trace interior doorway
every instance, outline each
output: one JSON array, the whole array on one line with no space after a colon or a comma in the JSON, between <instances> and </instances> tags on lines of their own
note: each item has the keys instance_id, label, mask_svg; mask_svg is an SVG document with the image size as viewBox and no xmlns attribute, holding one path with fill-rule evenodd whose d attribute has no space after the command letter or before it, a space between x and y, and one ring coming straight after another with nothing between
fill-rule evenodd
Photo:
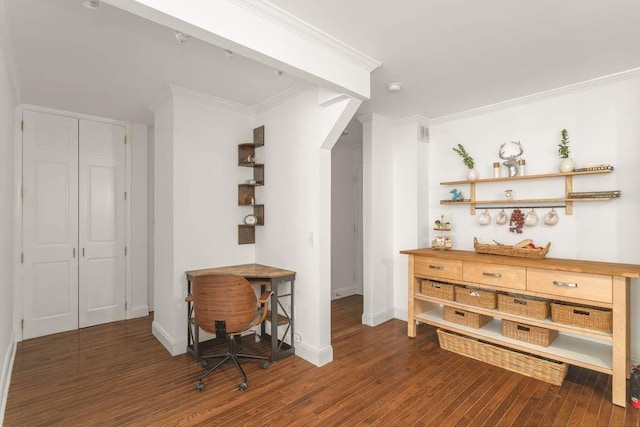
<instances>
[{"instance_id":1,"label":"interior doorway","mask_svg":"<svg viewBox=\"0 0 640 427\"><path fill-rule=\"evenodd\" d=\"M332 149L331 172L332 177L331 190L331 296L332 300L355 295L363 295L363 289L362 198L362 125L359 121L354 119L349 124Z\"/></svg>"}]
</instances>

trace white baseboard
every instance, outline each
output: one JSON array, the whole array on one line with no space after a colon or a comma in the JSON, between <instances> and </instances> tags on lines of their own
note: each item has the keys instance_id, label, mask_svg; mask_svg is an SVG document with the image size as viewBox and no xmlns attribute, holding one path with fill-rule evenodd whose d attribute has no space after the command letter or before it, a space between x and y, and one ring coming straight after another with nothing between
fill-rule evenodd
<instances>
[{"instance_id":1,"label":"white baseboard","mask_svg":"<svg viewBox=\"0 0 640 427\"><path fill-rule=\"evenodd\" d=\"M358 294L357 290L355 287L351 286L352 287L346 287L338 289L332 289L331 296L332 300L346 297Z\"/></svg>"},{"instance_id":2,"label":"white baseboard","mask_svg":"<svg viewBox=\"0 0 640 427\"><path fill-rule=\"evenodd\" d=\"M301 343L296 343L295 348L295 355L319 367L327 364L333 361L333 349L331 345L321 350L308 346L303 342Z\"/></svg>"},{"instance_id":3,"label":"white baseboard","mask_svg":"<svg viewBox=\"0 0 640 427\"><path fill-rule=\"evenodd\" d=\"M13 364L15 359L17 344L15 340L15 330L13 330L5 356L0 379L0 425L4 424L3 423L6 406Z\"/></svg>"},{"instance_id":4,"label":"white baseboard","mask_svg":"<svg viewBox=\"0 0 640 427\"><path fill-rule=\"evenodd\" d=\"M186 347L187 343L186 339L174 340L155 320L152 324L152 333L171 355L174 356L186 353Z\"/></svg>"},{"instance_id":5,"label":"white baseboard","mask_svg":"<svg viewBox=\"0 0 640 427\"><path fill-rule=\"evenodd\" d=\"M131 319L132 318L134 318L145 317L149 315L149 307L145 304L146 305L135 306L137 307L132 307Z\"/></svg>"},{"instance_id":6,"label":"white baseboard","mask_svg":"<svg viewBox=\"0 0 640 427\"><path fill-rule=\"evenodd\" d=\"M394 309L387 309L389 310L384 310L377 313L362 313L362 323L369 326L376 326L394 318Z\"/></svg>"},{"instance_id":7,"label":"white baseboard","mask_svg":"<svg viewBox=\"0 0 640 427\"><path fill-rule=\"evenodd\" d=\"M404 321L408 321L408 312L406 308L400 308L396 307L395 309L394 307L394 318L397 319Z\"/></svg>"}]
</instances>

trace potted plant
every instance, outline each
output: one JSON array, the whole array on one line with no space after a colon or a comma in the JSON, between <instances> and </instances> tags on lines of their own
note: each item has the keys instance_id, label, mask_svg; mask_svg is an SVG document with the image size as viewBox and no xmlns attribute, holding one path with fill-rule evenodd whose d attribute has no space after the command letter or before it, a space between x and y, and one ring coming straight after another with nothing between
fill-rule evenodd
<instances>
[{"instance_id":1,"label":"potted plant","mask_svg":"<svg viewBox=\"0 0 640 427\"><path fill-rule=\"evenodd\" d=\"M453 146L453 151L460 155L462 159L464 164L469 168L467 175L468 180L474 180L478 179L479 174L474 168L475 163L473 158L469 155L465 148L462 144L458 144L457 148Z\"/></svg>"},{"instance_id":2,"label":"potted plant","mask_svg":"<svg viewBox=\"0 0 640 427\"><path fill-rule=\"evenodd\" d=\"M561 134L561 140L558 146L558 152L561 159L559 166L560 172L572 172L575 168L575 164L573 160L569 157L570 153L568 132L566 129L562 129Z\"/></svg>"}]
</instances>

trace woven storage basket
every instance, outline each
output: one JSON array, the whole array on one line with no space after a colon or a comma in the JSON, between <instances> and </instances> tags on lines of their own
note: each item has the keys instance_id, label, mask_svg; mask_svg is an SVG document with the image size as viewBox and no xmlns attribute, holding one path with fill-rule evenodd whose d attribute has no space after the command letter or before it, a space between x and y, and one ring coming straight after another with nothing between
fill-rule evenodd
<instances>
[{"instance_id":1,"label":"woven storage basket","mask_svg":"<svg viewBox=\"0 0 640 427\"><path fill-rule=\"evenodd\" d=\"M567 324L590 329L594 329L606 332L612 332L612 311L607 309L597 308L556 303L551 303L552 321L559 323Z\"/></svg>"},{"instance_id":2,"label":"woven storage basket","mask_svg":"<svg viewBox=\"0 0 640 427\"><path fill-rule=\"evenodd\" d=\"M461 335L455 334L438 329L437 332L441 348L496 366L559 386L562 384L568 368L567 364L516 351L469 338Z\"/></svg>"},{"instance_id":3,"label":"woven storage basket","mask_svg":"<svg viewBox=\"0 0 640 427\"><path fill-rule=\"evenodd\" d=\"M531 258L537 259L545 257L549 250L550 246L550 241L545 247L540 249L520 248L514 246L502 245L482 244L478 243L477 239L474 236L474 248L477 253L500 255L516 257Z\"/></svg>"},{"instance_id":4,"label":"woven storage basket","mask_svg":"<svg viewBox=\"0 0 640 427\"><path fill-rule=\"evenodd\" d=\"M511 338L546 347L557 337L558 331L506 320L502 320L502 332L503 336Z\"/></svg>"},{"instance_id":5,"label":"woven storage basket","mask_svg":"<svg viewBox=\"0 0 640 427\"><path fill-rule=\"evenodd\" d=\"M494 292L471 288L455 287L455 301L465 304L485 308L492 309L496 309L496 293Z\"/></svg>"},{"instance_id":6,"label":"woven storage basket","mask_svg":"<svg viewBox=\"0 0 640 427\"><path fill-rule=\"evenodd\" d=\"M550 313L550 306L548 300L534 299L525 296L515 295L497 294L497 306L498 310L504 312L528 317L543 320L548 318Z\"/></svg>"},{"instance_id":7,"label":"woven storage basket","mask_svg":"<svg viewBox=\"0 0 640 427\"><path fill-rule=\"evenodd\" d=\"M446 306L444 306L443 317L444 320L454 323L462 324L462 325L474 328L480 328L487 323L492 320L492 317L459 309Z\"/></svg>"},{"instance_id":8,"label":"woven storage basket","mask_svg":"<svg viewBox=\"0 0 640 427\"><path fill-rule=\"evenodd\" d=\"M421 288L422 294L432 297L447 300L454 301L454 290L455 286L450 284L427 280L422 280Z\"/></svg>"}]
</instances>

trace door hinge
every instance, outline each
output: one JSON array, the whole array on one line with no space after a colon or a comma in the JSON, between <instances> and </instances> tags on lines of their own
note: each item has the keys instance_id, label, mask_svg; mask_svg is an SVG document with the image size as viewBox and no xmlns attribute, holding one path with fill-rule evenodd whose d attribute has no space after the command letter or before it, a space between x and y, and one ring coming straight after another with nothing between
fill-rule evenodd
<instances>
[{"instance_id":1,"label":"door hinge","mask_svg":"<svg viewBox=\"0 0 640 427\"><path fill-rule=\"evenodd\" d=\"M21 263L24 263L24 254L22 251L21 256Z\"/></svg>"},{"instance_id":2,"label":"door hinge","mask_svg":"<svg viewBox=\"0 0 640 427\"><path fill-rule=\"evenodd\" d=\"M21 131L24 131L24 120L22 120L21 123Z\"/></svg>"},{"instance_id":3,"label":"door hinge","mask_svg":"<svg viewBox=\"0 0 640 427\"><path fill-rule=\"evenodd\" d=\"M20 193L22 198L24 198L24 186L21 186L21 188Z\"/></svg>"},{"instance_id":4,"label":"door hinge","mask_svg":"<svg viewBox=\"0 0 640 427\"><path fill-rule=\"evenodd\" d=\"M127 200L127 192L124 192L124 200Z\"/></svg>"},{"instance_id":5,"label":"door hinge","mask_svg":"<svg viewBox=\"0 0 640 427\"><path fill-rule=\"evenodd\" d=\"M21 330L24 330L24 319L21 319Z\"/></svg>"},{"instance_id":6,"label":"door hinge","mask_svg":"<svg viewBox=\"0 0 640 427\"><path fill-rule=\"evenodd\" d=\"M128 250L127 246L125 246L124 251L124 255L126 256L128 252Z\"/></svg>"},{"instance_id":7,"label":"door hinge","mask_svg":"<svg viewBox=\"0 0 640 427\"><path fill-rule=\"evenodd\" d=\"M127 137L125 134L124 139L124 143L126 146L127 142Z\"/></svg>"},{"instance_id":8,"label":"door hinge","mask_svg":"<svg viewBox=\"0 0 640 427\"><path fill-rule=\"evenodd\" d=\"M126 300L124 306L126 312L128 306L128 302L127 304Z\"/></svg>"}]
</instances>

